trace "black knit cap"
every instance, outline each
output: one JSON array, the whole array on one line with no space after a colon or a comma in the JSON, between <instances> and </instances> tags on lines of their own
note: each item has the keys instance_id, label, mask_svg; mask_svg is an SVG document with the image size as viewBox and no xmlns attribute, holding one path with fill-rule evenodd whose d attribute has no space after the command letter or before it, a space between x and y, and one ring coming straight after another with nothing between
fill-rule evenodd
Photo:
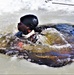
<instances>
[{"instance_id":1,"label":"black knit cap","mask_svg":"<svg viewBox=\"0 0 74 75\"><path fill-rule=\"evenodd\" d=\"M20 22L29 27L30 27L31 31L33 29L35 29L35 28L38 24L38 20L37 16L31 14L27 14L29 15L26 15L20 18Z\"/></svg>"}]
</instances>

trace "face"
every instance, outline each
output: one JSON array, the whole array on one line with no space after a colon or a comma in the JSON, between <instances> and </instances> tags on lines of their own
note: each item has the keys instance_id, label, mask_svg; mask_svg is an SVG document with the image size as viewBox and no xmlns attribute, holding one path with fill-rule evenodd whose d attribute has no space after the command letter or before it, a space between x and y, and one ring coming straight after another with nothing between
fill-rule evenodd
<instances>
[{"instance_id":1,"label":"face","mask_svg":"<svg viewBox=\"0 0 74 75\"><path fill-rule=\"evenodd\" d=\"M24 28L24 32L22 33L27 34L31 32L31 31L29 27L25 25L24 26L23 30Z\"/></svg>"},{"instance_id":2,"label":"face","mask_svg":"<svg viewBox=\"0 0 74 75\"><path fill-rule=\"evenodd\" d=\"M29 33L30 32L31 32L30 28L28 26L20 24L18 24L18 30L23 32L24 35L25 33L25 35Z\"/></svg>"}]
</instances>

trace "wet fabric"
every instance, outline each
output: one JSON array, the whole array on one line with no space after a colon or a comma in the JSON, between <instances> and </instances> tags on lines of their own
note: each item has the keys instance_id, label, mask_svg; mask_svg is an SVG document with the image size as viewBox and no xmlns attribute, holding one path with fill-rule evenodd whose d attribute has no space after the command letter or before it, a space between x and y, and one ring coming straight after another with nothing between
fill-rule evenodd
<instances>
[{"instance_id":1,"label":"wet fabric","mask_svg":"<svg viewBox=\"0 0 74 75\"><path fill-rule=\"evenodd\" d=\"M24 34L20 31L16 33L15 36L20 37L18 38L22 37L22 34Z\"/></svg>"},{"instance_id":2,"label":"wet fabric","mask_svg":"<svg viewBox=\"0 0 74 75\"><path fill-rule=\"evenodd\" d=\"M57 24L56 26L56 30L57 28L58 30L69 34L74 36L74 27L72 25L66 24Z\"/></svg>"}]
</instances>

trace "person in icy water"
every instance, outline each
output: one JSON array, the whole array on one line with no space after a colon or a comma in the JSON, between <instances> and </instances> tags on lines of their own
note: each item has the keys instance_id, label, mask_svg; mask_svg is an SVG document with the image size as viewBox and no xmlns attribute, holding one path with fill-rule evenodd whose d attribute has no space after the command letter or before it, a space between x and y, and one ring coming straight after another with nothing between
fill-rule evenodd
<instances>
[{"instance_id":1,"label":"person in icy water","mask_svg":"<svg viewBox=\"0 0 74 75\"><path fill-rule=\"evenodd\" d=\"M14 35L20 38L23 37L24 37L28 39L29 38L35 34L36 29L37 30L36 26L37 27L39 22L37 16L31 14L27 14L29 15L26 15L20 18L20 23L18 23L18 28L19 32L18 32Z\"/></svg>"}]
</instances>

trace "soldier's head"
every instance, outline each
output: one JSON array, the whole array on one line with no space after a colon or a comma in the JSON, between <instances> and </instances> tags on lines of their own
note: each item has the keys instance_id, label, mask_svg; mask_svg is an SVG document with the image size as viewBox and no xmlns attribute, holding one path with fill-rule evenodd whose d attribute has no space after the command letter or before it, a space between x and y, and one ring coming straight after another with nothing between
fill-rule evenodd
<instances>
[{"instance_id":1,"label":"soldier's head","mask_svg":"<svg viewBox=\"0 0 74 75\"><path fill-rule=\"evenodd\" d=\"M38 20L37 16L30 14L28 15L26 15L20 18L20 23L18 25L18 30L23 32L23 34L27 34L32 30L34 30L37 26L39 22L38 21Z\"/></svg>"}]
</instances>

